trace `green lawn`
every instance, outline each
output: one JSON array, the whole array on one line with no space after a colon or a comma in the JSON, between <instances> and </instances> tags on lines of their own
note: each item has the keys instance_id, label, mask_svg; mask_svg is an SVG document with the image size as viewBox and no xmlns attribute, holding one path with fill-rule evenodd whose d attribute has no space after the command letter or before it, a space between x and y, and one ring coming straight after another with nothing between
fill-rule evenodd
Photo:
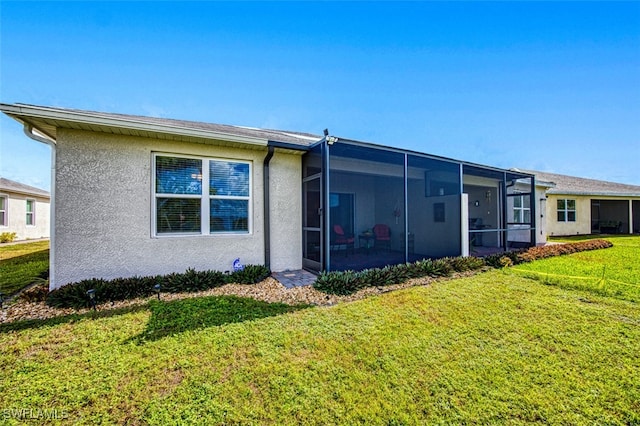
<instances>
[{"instance_id":1,"label":"green lawn","mask_svg":"<svg viewBox=\"0 0 640 426\"><path fill-rule=\"evenodd\" d=\"M4 246L0 246L0 291L8 295L10 295L20 290L26 286L34 282L37 278L46 276L49 266L49 241L39 241L35 242Z\"/></svg>"},{"instance_id":2,"label":"green lawn","mask_svg":"<svg viewBox=\"0 0 640 426\"><path fill-rule=\"evenodd\" d=\"M578 253L568 256L562 256L550 258L527 264L521 264L507 271L537 279L548 284L558 285L567 288L587 289L602 295L606 295L640 303L640 236L612 236L605 238L614 244L613 248ZM569 242L588 239L593 237L580 236L567 239L556 240Z\"/></svg>"},{"instance_id":3,"label":"green lawn","mask_svg":"<svg viewBox=\"0 0 640 426\"><path fill-rule=\"evenodd\" d=\"M20 423L6 409L54 410L78 424L359 424L388 425L486 423L530 424L640 424L640 310L636 303L553 286L496 270L468 278L441 282L329 307L288 307L225 296L169 302L156 301L138 309L0 326L0 402L7 423Z\"/></svg>"}]
</instances>

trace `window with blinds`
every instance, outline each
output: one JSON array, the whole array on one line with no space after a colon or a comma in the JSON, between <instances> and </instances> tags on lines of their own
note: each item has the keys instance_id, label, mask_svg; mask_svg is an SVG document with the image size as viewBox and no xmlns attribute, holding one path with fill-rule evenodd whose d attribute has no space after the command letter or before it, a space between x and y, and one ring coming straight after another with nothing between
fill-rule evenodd
<instances>
[{"instance_id":1,"label":"window with blinds","mask_svg":"<svg viewBox=\"0 0 640 426\"><path fill-rule=\"evenodd\" d=\"M161 154L155 154L155 177L155 231L157 235L184 234L250 233L251 163L218 159L168 156Z\"/></svg>"}]
</instances>

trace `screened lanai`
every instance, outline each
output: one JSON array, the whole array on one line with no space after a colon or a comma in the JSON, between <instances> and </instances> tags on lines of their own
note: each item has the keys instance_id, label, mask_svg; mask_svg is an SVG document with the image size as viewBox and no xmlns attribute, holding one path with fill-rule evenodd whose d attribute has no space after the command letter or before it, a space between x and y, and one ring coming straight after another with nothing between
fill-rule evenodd
<instances>
[{"instance_id":1,"label":"screened lanai","mask_svg":"<svg viewBox=\"0 0 640 426\"><path fill-rule=\"evenodd\" d=\"M303 158L303 266L311 271L358 270L425 259L473 254L482 255L505 250L515 245L522 246L530 245L533 240L533 179L531 175L516 173L408 151L328 137L317 144Z\"/></svg>"}]
</instances>

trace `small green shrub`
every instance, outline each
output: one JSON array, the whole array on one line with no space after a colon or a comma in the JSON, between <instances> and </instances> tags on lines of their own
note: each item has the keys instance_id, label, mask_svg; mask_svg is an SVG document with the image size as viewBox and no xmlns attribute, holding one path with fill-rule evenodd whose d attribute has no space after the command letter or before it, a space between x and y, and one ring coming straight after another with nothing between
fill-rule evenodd
<instances>
[{"instance_id":1,"label":"small green shrub","mask_svg":"<svg viewBox=\"0 0 640 426\"><path fill-rule=\"evenodd\" d=\"M2 232L4 233L0 233L0 243L3 243L12 242L16 239L17 235L15 232Z\"/></svg>"},{"instance_id":2,"label":"small green shrub","mask_svg":"<svg viewBox=\"0 0 640 426\"><path fill-rule=\"evenodd\" d=\"M262 281L270 276L271 272L266 266L262 265L246 265L243 270L236 271L231 274L227 277L227 283L250 284L254 284Z\"/></svg>"},{"instance_id":3,"label":"small green shrub","mask_svg":"<svg viewBox=\"0 0 640 426\"><path fill-rule=\"evenodd\" d=\"M354 293L361 288L363 281L359 275L353 271L345 271L341 272L337 271L331 272L324 272L319 275L314 286L314 287L323 292L338 295L346 295Z\"/></svg>"},{"instance_id":4,"label":"small green shrub","mask_svg":"<svg viewBox=\"0 0 640 426\"><path fill-rule=\"evenodd\" d=\"M487 266L489 266L498 269L505 267L506 265L511 266L516 265L523 262L521 261L520 256L525 250L514 250L516 251L502 252L498 253L484 257L484 260Z\"/></svg>"},{"instance_id":5,"label":"small green shrub","mask_svg":"<svg viewBox=\"0 0 640 426\"><path fill-rule=\"evenodd\" d=\"M452 275L453 269L448 259L443 258L441 259L437 259L433 261L433 272L429 275L436 277L446 277Z\"/></svg>"},{"instance_id":6,"label":"small green shrub","mask_svg":"<svg viewBox=\"0 0 640 426\"><path fill-rule=\"evenodd\" d=\"M458 256L460 257L446 258L450 265L453 271L458 272L462 272L481 269L485 264L483 259L477 257L469 256Z\"/></svg>"}]
</instances>

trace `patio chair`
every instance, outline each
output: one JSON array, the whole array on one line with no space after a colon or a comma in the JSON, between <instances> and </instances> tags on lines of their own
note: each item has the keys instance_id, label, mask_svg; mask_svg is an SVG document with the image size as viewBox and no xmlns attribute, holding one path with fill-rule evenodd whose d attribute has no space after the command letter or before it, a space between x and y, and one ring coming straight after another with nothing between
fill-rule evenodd
<instances>
[{"instance_id":1,"label":"patio chair","mask_svg":"<svg viewBox=\"0 0 640 426\"><path fill-rule=\"evenodd\" d=\"M348 251L350 247L353 254L355 251L354 246L355 238L353 235L347 234L344 231L341 225L335 224L333 227L333 231L331 245L331 249L336 249L342 246L345 246L345 256L348 256Z\"/></svg>"},{"instance_id":2,"label":"patio chair","mask_svg":"<svg viewBox=\"0 0 640 426\"><path fill-rule=\"evenodd\" d=\"M379 247L384 246L390 250L391 246L391 232L389 226L385 224L377 224L373 227L373 231L375 235L375 245L376 249Z\"/></svg>"}]
</instances>

